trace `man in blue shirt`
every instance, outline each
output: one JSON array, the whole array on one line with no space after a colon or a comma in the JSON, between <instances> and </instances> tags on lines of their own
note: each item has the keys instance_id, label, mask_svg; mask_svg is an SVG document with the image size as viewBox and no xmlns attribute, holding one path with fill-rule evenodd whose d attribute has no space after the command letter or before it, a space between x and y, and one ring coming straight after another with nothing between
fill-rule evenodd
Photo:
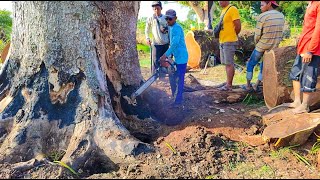
<instances>
[{"instance_id":1,"label":"man in blue shirt","mask_svg":"<svg viewBox=\"0 0 320 180\"><path fill-rule=\"evenodd\" d=\"M188 59L188 54L185 41L184 36L183 28L176 22L177 18L176 13L174 10L170 9L165 13L165 18L168 24L169 28L169 39L170 43L169 48L160 58L160 60L164 61L167 57L174 56L174 60L176 64L177 70L174 74L169 76L170 84L173 98L174 97L176 97L174 102L173 105L175 107L182 105L183 99L182 92L183 94L184 84L184 78L186 71Z\"/></svg>"}]
</instances>

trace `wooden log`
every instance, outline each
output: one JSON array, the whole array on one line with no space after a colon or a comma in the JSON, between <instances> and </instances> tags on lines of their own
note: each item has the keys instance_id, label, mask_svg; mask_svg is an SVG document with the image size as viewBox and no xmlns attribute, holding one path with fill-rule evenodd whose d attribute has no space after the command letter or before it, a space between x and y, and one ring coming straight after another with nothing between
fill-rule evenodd
<instances>
[{"instance_id":1,"label":"wooden log","mask_svg":"<svg viewBox=\"0 0 320 180\"><path fill-rule=\"evenodd\" d=\"M290 96L292 89L292 83L289 79L289 73L294 61L296 54L296 48L292 46L287 47L277 48L272 50L265 53L263 57L264 66L263 69L263 87L265 103L268 108L274 107L285 102L290 102L291 100Z\"/></svg>"},{"instance_id":2,"label":"wooden log","mask_svg":"<svg viewBox=\"0 0 320 180\"><path fill-rule=\"evenodd\" d=\"M270 114L263 116L263 123L268 126L264 130L262 134L264 139L278 139L274 146L281 147L291 145L304 144L312 133L313 133L320 123L319 113L308 113L292 115L292 110L288 110L282 111L276 113Z\"/></svg>"},{"instance_id":3,"label":"wooden log","mask_svg":"<svg viewBox=\"0 0 320 180\"><path fill-rule=\"evenodd\" d=\"M296 56L296 47L292 46L288 46L286 47L276 48L270 51L266 52L263 57L264 66L263 69L263 88L265 104L269 109L281 104L294 101L294 95L293 91L292 82L289 78L289 74L290 72ZM313 92L310 104L310 109L314 109L319 107L320 103L320 92L318 91L314 93ZM320 85L318 80L317 89L320 89Z\"/></svg>"}]
</instances>

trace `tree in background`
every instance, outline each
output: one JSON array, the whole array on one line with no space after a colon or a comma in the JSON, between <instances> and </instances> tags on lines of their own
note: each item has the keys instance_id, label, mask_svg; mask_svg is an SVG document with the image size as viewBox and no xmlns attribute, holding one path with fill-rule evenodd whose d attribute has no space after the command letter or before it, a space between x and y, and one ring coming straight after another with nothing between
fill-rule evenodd
<instances>
[{"instance_id":1,"label":"tree in background","mask_svg":"<svg viewBox=\"0 0 320 180\"><path fill-rule=\"evenodd\" d=\"M12 23L11 12L6 10L0 10L0 51L1 53L3 49L6 44L10 39L12 30Z\"/></svg>"},{"instance_id":2,"label":"tree in background","mask_svg":"<svg viewBox=\"0 0 320 180\"><path fill-rule=\"evenodd\" d=\"M197 16L198 25L202 23L206 24L205 29L212 29L212 22L213 12L216 8L214 1L176 1L179 3L185 6L191 7L193 9Z\"/></svg>"},{"instance_id":3,"label":"tree in background","mask_svg":"<svg viewBox=\"0 0 320 180\"><path fill-rule=\"evenodd\" d=\"M307 1L280 1L279 4L279 9L284 15L287 21L291 23L290 25L295 27L296 26L302 26L304 15L307 5Z\"/></svg>"}]
</instances>

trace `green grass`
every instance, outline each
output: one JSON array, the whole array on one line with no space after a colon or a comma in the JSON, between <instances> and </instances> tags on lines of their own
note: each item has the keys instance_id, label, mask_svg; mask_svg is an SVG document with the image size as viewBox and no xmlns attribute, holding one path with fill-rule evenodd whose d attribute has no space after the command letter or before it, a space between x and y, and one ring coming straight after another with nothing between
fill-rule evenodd
<instances>
[{"instance_id":1,"label":"green grass","mask_svg":"<svg viewBox=\"0 0 320 180\"><path fill-rule=\"evenodd\" d=\"M232 166L235 166L231 169L229 170L231 171L238 172L236 173L242 176L238 178L253 179L269 178L273 178L275 177L275 173L273 169L269 166L265 164L265 165L260 166L260 167L251 162L242 162L240 163L236 163Z\"/></svg>"},{"instance_id":2,"label":"green grass","mask_svg":"<svg viewBox=\"0 0 320 180\"><path fill-rule=\"evenodd\" d=\"M147 45L141 44L137 44L137 48L138 52L146 53L150 53L150 47Z\"/></svg>"},{"instance_id":3,"label":"green grass","mask_svg":"<svg viewBox=\"0 0 320 180\"><path fill-rule=\"evenodd\" d=\"M149 68L150 68L151 64L150 65L151 61L150 63L150 58L144 58L139 60L140 66L140 67Z\"/></svg>"}]
</instances>

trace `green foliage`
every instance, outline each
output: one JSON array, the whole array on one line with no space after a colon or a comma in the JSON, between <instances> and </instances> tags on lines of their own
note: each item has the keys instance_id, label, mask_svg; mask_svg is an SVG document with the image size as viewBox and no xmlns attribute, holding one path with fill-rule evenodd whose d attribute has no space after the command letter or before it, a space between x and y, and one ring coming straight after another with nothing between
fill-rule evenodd
<instances>
[{"instance_id":1,"label":"green foliage","mask_svg":"<svg viewBox=\"0 0 320 180\"><path fill-rule=\"evenodd\" d=\"M256 20L253 15L254 13L252 9L239 9L240 19L242 23L242 26L244 23L247 27L251 28L254 28L256 25Z\"/></svg>"},{"instance_id":2,"label":"green foliage","mask_svg":"<svg viewBox=\"0 0 320 180\"><path fill-rule=\"evenodd\" d=\"M6 43L6 42L10 40L12 29L12 21L11 12L7 10L0 10L0 40L1 40Z\"/></svg>"},{"instance_id":3,"label":"green foliage","mask_svg":"<svg viewBox=\"0 0 320 180\"><path fill-rule=\"evenodd\" d=\"M193 2L195 6L200 6L202 8L207 4L205 2L207 1L191 1ZM190 7L189 2L190 1L177 1L179 4Z\"/></svg>"},{"instance_id":4,"label":"green foliage","mask_svg":"<svg viewBox=\"0 0 320 180\"><path fill-rule=\"evenodd\" d=\"M137 30L144 32L146 26L146 22L147 18L145 17L143 17L137 20Z\"/></svg>"},{"instance_id":5,"label":"green foliage","mask_svg":"<svg viewBox=\"0 0 320 180\"><path fill-rule=\"evenodd\" d=\"M291 26L300 26L302 25L307 3L306 1L282 1L278 3L280 5L279 9L284 15L287 21L291 23Z\"/></svg>"}]
</instances>

